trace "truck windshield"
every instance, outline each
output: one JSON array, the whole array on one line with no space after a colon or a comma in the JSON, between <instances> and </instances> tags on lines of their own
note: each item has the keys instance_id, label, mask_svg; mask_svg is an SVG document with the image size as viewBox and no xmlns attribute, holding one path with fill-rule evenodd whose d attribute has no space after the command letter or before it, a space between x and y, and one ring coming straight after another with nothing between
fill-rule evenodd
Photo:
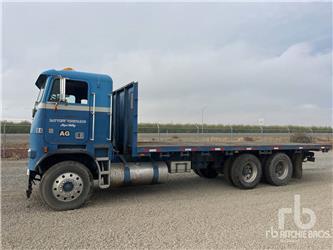
<instances>
[{"instance_id":1,"label":"truck windshield","mask_svg":"<svg viewBox=\"0 0 333 250\"><path fill-rule=\"evenodd\" d=\"M47 80L47 76L45 75L40 75L37 80L36 85L39 89L39 92L35 103L37 104L41 102L44 92L45 88L46 80Z\"/></svg>"},{"instance_id":2,"label":"truck windshield","mask_svg":"<svg viewBox=\"0 0 333 250\"><path fill-rule=\"evenodd\" d=\"M39 92L33 108L32 113L32 117L34 117L37 110L37 106L41 101L44 94L45 86L47 80L47 76L45 75L40 75L37 80L36 82L36 86L39 88Z\"/></svg>"},{"instance_id":3,"label":"truck windshield","mask_svg":"<svg viewBox=\"0 0 333 250\"><path fill-rule=\"evenodd\" d=\"M41 87L38 94L36 101L36 103L40 103L42 99L44 93L45 87L45 82L43 86L41 86Z\"/></svg>"}]
</instances>

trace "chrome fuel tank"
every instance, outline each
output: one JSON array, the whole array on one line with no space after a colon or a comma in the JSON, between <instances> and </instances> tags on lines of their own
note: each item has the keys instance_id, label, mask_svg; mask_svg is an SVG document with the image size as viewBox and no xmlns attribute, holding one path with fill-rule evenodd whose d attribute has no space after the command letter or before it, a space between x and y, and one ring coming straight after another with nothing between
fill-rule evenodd
<instances>
[{"instance_id":1,"label":"chrome fuel tank","mask_svg":"<svg viewBox=\"0 0 333 250\"><path fill-rule=\"evenodd\" d=\"M122 163L111 163L111 177L110 175L111 181L111 187L126 185L154 184L166 182L168 179L168 168L165 162L157 162L151 163L143 162L141 163L129 163L125 165Z\"/></svg>"}]
</instances>

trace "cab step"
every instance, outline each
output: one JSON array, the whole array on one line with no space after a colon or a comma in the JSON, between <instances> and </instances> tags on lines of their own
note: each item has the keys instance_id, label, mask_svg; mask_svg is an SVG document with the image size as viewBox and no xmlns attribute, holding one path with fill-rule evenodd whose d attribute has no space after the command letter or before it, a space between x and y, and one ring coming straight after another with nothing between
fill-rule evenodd
<instances>
[{"instance_id":1,"label":"cab step","mask_svg":"<svg viewBox=\"0 0 333 250\"><path fill-rule=\"evenodd\" d=\"M111 183L111 162L108 157L100 157L96 158L98 169L98 183L100 188L103 189L109 188Z\"/></svg>"}]
</instances>

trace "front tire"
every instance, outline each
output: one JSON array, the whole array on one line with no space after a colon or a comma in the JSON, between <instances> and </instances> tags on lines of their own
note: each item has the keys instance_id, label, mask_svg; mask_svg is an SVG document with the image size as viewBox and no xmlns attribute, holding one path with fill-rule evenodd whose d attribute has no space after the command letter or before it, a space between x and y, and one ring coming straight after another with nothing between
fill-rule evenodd
<instances>
[{"instance_id":1,"label":"front tire","mask_svg":"<svg viewBox=\"0 0 333 250\"><path fill-rule=\"evenodd\" d=\"M82 164L78 162L72 161L64 161L56 164L50 167L43 175L40 185L40 193L43 200L48 206L55 210L61 211L66 210L76 209L80 207L88 200L92 193L93 187L93 179L92 175L88 169Z\"/></svg>"}]
</instances>

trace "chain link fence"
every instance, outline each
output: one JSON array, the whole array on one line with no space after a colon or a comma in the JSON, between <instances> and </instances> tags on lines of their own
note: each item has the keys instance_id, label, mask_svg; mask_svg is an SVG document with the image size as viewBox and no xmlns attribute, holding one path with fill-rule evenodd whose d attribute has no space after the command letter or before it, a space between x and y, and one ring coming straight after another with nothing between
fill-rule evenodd
<instances>
[{"instance_id":1,"label":"chain link fence","mask_svg":"<svg viewBox=\"0 0 333 250\"><path fill-rule=\"evenodd\" d=\"M8 124L2 121L1 126L1 158L5 158L22 159L27 157L28 144L30 128L30 124Z\"/></svg>"},{"instance_id":2,"label":"chain link fence","mask_svg":"<svg viewBox=\"0 0 333 250\"><path fill-rule=\"evenodd\" d=\"M201 125L197 124L187 125L179 125L161 124L157 123L155 124L143 124L139 126L138 133L139 141L146 142L152 142L156 141L161 142L190 142L197 143L202 142L209 143L232 143L243 142L278 143L332 143L332 129L330 128L303 127L291 126L259 126L221 125Z\"/></svg>"}]
</instances>

